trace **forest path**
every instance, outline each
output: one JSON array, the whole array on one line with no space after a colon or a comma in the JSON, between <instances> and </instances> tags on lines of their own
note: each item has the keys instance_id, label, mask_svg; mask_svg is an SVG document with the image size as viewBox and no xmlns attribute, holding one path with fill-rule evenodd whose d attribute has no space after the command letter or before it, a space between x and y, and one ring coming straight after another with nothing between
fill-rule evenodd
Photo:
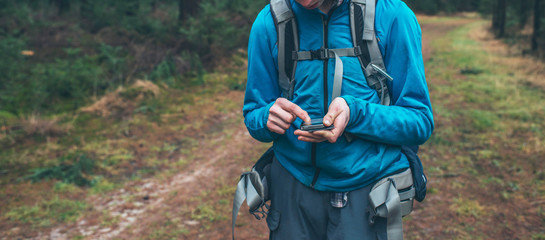
<instances>
[{"instance_id":1,"label":"forest path","mask_svg":"<svg viewBox=\"0 0 545 240\"><path fill-rule=\"evenodd\" d=\"M49 233L41 235L54 239L76 238L85 239L231 239L231 218L232 196L240 173L249 169L252 164L270 145L259 143L251 138L244 127L240 104L237 111L224 114L212 111L203 111L206 115L203 128L212 130L198 140L198 146L191 151L191 162L180 172L168 177L139 180L127 183L125 187L107 195L96 195L87 201L106 215L103 219L112 219L110 224L90 218L79 220L76 224L58 227ZM430 184L432 191L424 203L417 203L413 212L404 225L408 239L455 237L472 238L464 232L459 232L458 226L465 226L468 232L476 230L482 231L486 234L492 231L493 226L478 225L479 229L473 229L462 222L456 222L451 226L439 224L438 220L453 217L452 205L470 203L467 211L480 210L482 205L473 206L474 201L452 200L452 194L437 193L438 189L449 188L450 182L441 178L466 178L466 176L453 175L443 176ZM451 31L461 26L465 26L482 20L478 18L468 17L441 19L421 16L419 20L422 26L423 40L423 54L425 62L433 59L435 51L432 47L432 40L444 36ZM237 239L268 239L268 231L265 221L256 221L247 211L247 207L243 205L238 218L236 230ZM230 91L217 100L226 99L242 104L244 92ZM443 158L424 146L421 150L424 156ZM445 79L430 79L427 84L441 84ZM514 233L508 231L497 236L513 237ZM436 125L442 126L443 117L437 116ZM475 40L492 42L489 38L477 38ZM189 124L202 120L191 117ZM499 206L511 206L507 203ZM457 189L463 192L468 189ZM501 219L505 219L510 215L506 215Z\"/></svg>"}]
</instances>

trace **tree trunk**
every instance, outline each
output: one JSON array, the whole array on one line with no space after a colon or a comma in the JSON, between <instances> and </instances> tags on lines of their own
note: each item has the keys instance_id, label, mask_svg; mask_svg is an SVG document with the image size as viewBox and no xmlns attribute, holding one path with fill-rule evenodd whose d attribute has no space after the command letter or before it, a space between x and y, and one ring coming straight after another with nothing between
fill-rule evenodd
<instances>
[{"instance_id":1,"label":"tree trunk","mask_svg":"<svg viewBox=\"0 0 545 240\"><path fill-rule=\"evenodd\" d=\"M88 19L92 19L92 3L88 0L80 0L80 20Z\"/></svg>"},{"instance_id":2,"label":"tree trunk","mask_svg":"<svg viewBox=\"0 0 545 240\"><path fill-rule=\"evenodd\" d=\"M520 0L518 8L518 23L521 29L523 29L525 26L527 22L528 17L530 10L530 1L528 0Z\"/></svg>"},{"instance_id":3,"label":"tree trunk","mask_svg":"<svg viewBox=\"0 0 545 240\"><path fill-rule=\"evenodd\" d=\"M497 0L494 5L493 8L493 17L492 28L495 35L498 38L504 37L505 33L506 13L506 0Z\"/></svg>"},{"instance_id":4,"label":"tree trunk","mask_svg":"<svg viewBox=\"0 0 545 240\"><path fill-rule=\"evenodd\" d=\"M531 43L531 47L532 51L537 51L538 49L538 39L540 35L542 12L540 11L541 9L541 4L542 0L535 0L534 5L534 22L532 39Z\"/></svg>"},{"instance_id":5,"label":"tree trunk","mask_svg":"<svg viewBox=\"0 0 545 240\"><path fill-rule=\"evenodd\" d=\"M498 15L499 17L498 10L498 0L496 0L492 2L492 30L495 35L497 28L498 30Z\"/></svg>"},{"instance_id":6,"label":"tree trunk","mask_svg":"<svg viewBox=\"0 0 545 240\"><path fill-rule=\"evenodd\" d=\"M120 5L123 8L125 15L130 16L137 16L139 13L140 4L139 1L129 1L125 3Z\"/></svg>"},{"instance_id":7,"label":"tree trunk","mask_svg":"<svg viewBox=\"0 0 545 240\"><path fill-rule=\"evenodd\" d=\"M70 10L70 0L55 0L54 2L58 10L58 16L63 15Z\"/></svg>"},{"instance_id":8,"label":"tree trunk","mask_svg":"<svg viewBox=\"0 0 545 240\"><path fill-rule=\"evenodd\" d=\"M151 12L154 13L156 11L157 7L157 0L152 0L150 4L151 6Z\"/></svg>"},{"instance_id":9,"label":"tree trunk","mask_svg":"<svg viewBox=\"0 0 545 240\"><path fill-rule=\"evenodd\" d=\"M200 4L200 1L196 0L179 0L179 14L178 18L179 22L183 22L187 17L192 16L196 13Z\"/></svg>"}]
</instances>

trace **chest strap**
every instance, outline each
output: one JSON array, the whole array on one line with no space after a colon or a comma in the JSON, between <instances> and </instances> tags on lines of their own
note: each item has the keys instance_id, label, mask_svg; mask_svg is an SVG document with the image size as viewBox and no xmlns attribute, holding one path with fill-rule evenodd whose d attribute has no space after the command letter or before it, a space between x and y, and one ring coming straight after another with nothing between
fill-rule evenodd
<instances>
[{"instance_id":1,"label":"chest strap","mask_svg":"<svg viewBox=\"0 0 545 240\"><path fill-rule=\"evenodd\" d=\"M361 55L361 51L359 46L352 48L330 49L322 49L311 51L299 51L301 52L293 51L292 53L292 57L294 61L303 60L323 60L331 58L335 58L335 65L334 80L331 100L335 99L336 97L340 97L341 93L343 77L343 64L340 57L348 56L352 56L352 57Z\"/></svg>"},{"instance_id":2,"label":"chest strap","mask_svg":"<svg viewBox=\"0 0 545 240\"><path fill-rule=\"evenodd\" d=\"M340 57L353 57L360 56L362 53L361 49L358 45L357 47L347 48L330 49L326 49L322 48L322 49L307 51L292 51L292 60L298 61L305 60L323 60L335 57L335 54Z\"/></svg>"}]
</instances>

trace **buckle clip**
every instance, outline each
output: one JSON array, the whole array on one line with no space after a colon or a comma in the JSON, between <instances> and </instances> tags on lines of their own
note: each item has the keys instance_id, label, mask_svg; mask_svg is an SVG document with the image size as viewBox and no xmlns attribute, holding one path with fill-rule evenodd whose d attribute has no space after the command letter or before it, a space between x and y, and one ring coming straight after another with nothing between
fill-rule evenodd
<instances>
[{"instance_id":1,"label":"buckle clip","mask_svg":"<svg viewBox=\"0 0 545 240\"><path fill-rule=\"evenodd\" d=\"M323 48L320 49L316 50L311 50L310 52L312 60L313 59L318 59L322 60L330 58L327 50Z\"/></svg>"}]
</instances>

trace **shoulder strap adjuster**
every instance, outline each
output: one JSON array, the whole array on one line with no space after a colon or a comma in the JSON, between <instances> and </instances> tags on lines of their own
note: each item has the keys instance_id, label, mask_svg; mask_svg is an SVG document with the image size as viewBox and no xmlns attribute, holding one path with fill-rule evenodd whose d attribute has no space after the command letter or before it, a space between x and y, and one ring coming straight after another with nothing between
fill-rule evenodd
<instances>
[{"instance_id":1,"label":"shoulder strap adjuster","mask_svg":"<svg viewBox=\"0 0 545 240\"><path fill-rule=\"evenodd\" d=\"M355 56L359 56L363 54L363 53L360 46L355 46L354 48L354 52Z\"/></svg>"}]
</instances>

